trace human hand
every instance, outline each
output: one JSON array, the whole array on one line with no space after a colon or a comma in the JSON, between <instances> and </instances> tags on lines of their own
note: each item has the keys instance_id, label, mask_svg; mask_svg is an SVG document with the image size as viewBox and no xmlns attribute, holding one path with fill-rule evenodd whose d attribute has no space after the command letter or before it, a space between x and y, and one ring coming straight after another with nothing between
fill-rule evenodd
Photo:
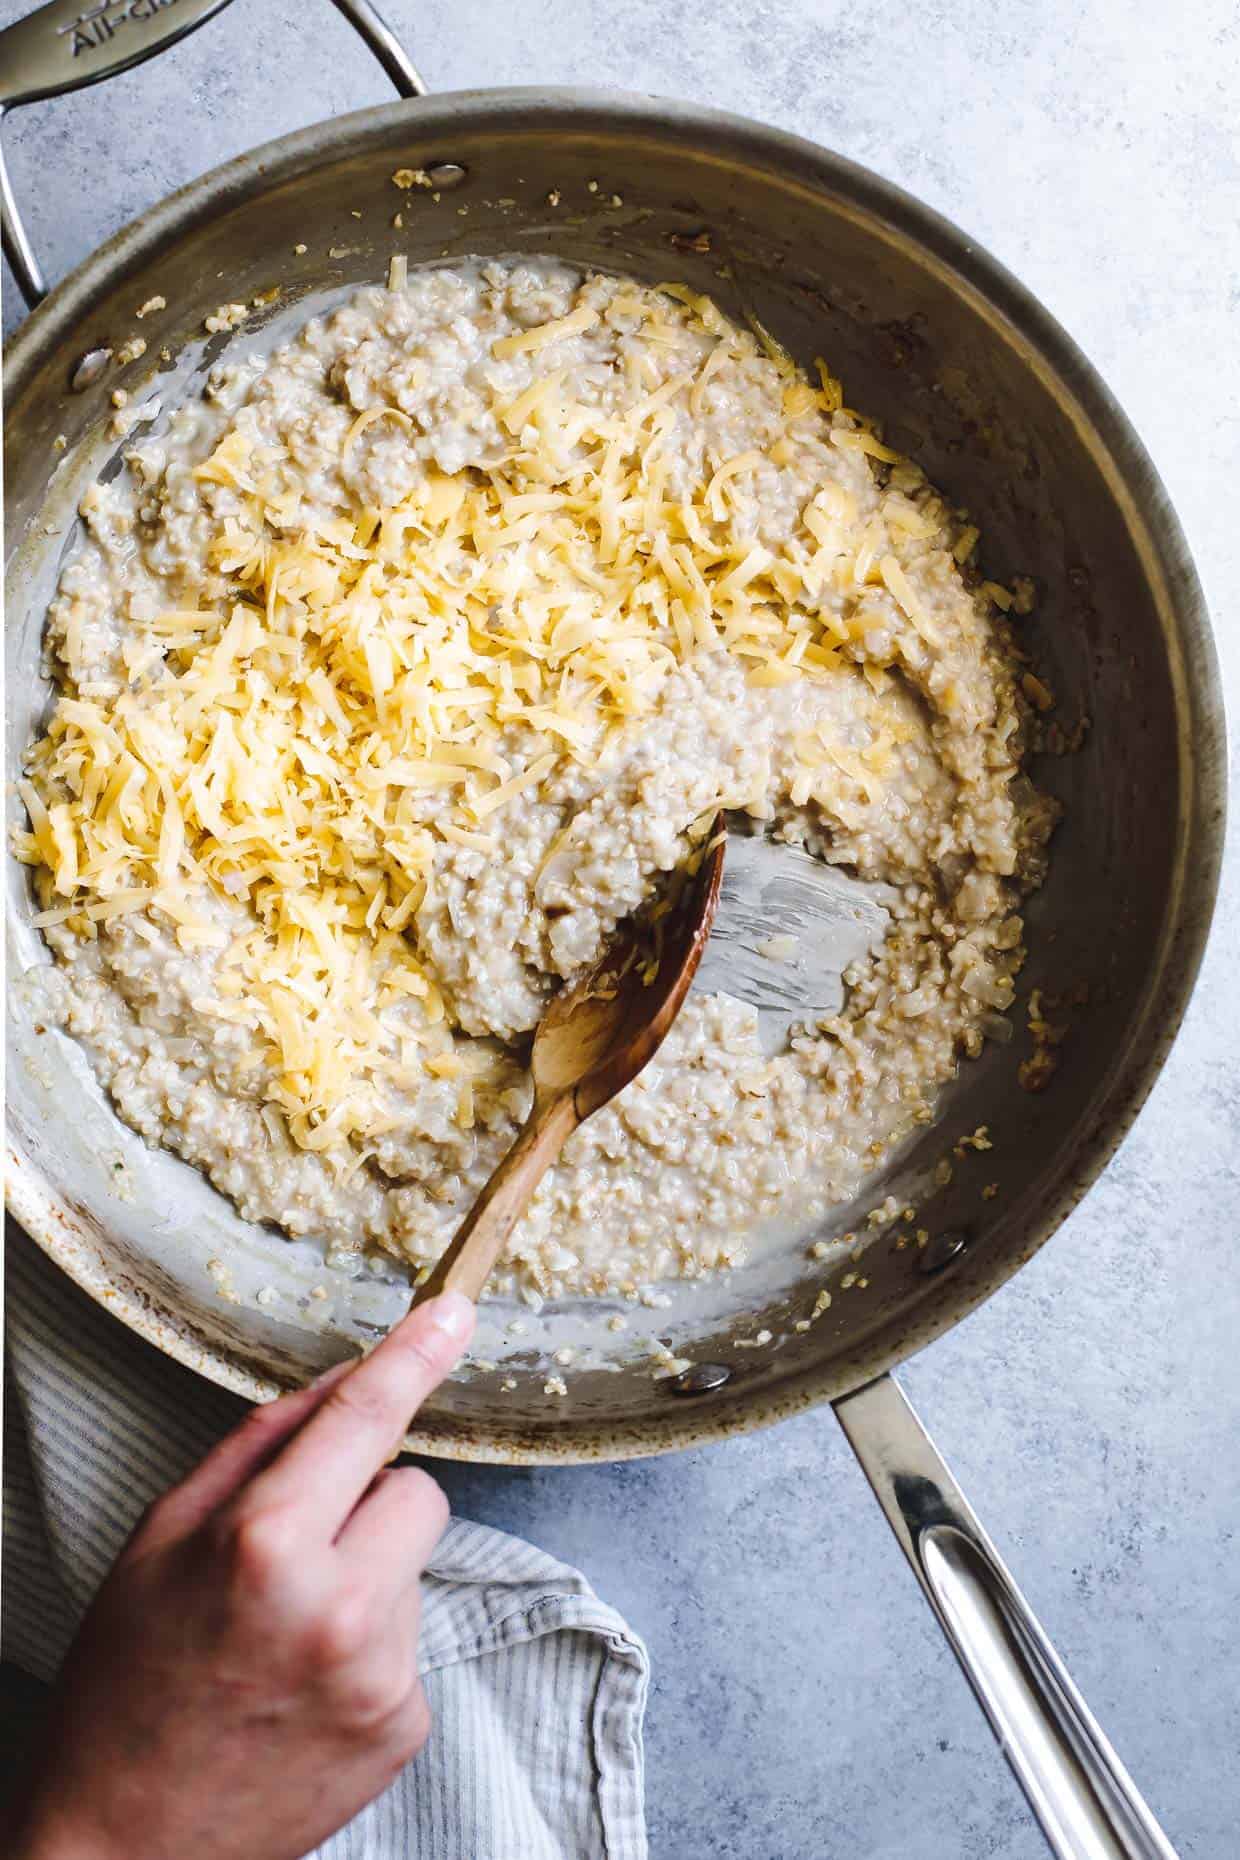
<instances>
[{"instance_id":1,"label":"human hand","mask_svg":"<svg viewBox=\"0 0 1240 1860\"><path fill-rule=\"evenodd\" d=\"M427 1739L430 1717L416 1669L421 1573L448 1520L448 1505L434 1479L417 1468L385 1468L415 1411L459 1358L473 1330L474 1306L460 1294L447 1294L413 1311L363 1361L340 1366L311 1387L254 1410L183 1482L150 1506L86 1615L59 1679L14 1855L22 1860L299 1860L388 1785Z\"/></svg>"}]
</instances>

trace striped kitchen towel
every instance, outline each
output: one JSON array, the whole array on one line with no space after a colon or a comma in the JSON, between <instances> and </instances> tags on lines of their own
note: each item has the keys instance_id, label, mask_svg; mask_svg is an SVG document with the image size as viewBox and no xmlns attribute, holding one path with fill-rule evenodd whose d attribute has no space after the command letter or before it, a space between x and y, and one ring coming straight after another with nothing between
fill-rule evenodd
<instances>
[{"instance_id":1,"label":"striped kitchen towel","mask_svg":"<svg viewBox=\"0 0 1240 1860\"><path fill-rule=\"evenodd\" d=\"M317 1852L320 1860L646 1860L642 1773L642 1724L648 1673L645 1647L577 1572L508 1534L454 1518L428 1570L419 1658L436 1727L432 1739L392 1788ZM146 1502L188 1470L243 1411L243 1403L160 1355L89 1300L9 1223L6 1268L7 1383L4 1474L3 1623L4 1656L44 1680L56 1671L79 1616Z\"/></svg>"}]
</instances>

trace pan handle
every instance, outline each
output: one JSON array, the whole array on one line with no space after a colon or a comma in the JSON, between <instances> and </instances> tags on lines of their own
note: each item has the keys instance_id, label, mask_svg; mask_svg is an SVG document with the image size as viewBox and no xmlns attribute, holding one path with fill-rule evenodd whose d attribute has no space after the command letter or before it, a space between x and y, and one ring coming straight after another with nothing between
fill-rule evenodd
<instances>
[{"instance_id":1,"label":"pan handle","mask_svg":"<svg viewBox=\"0 0 1240 1860\"><path fill-rule=\"evenodd\" d=\"M132 67L168 47L224 9L230 0L53 0L0 32L0 117L9 109L87 86ZM401 95L408 98L424 95L427 87L388 26L368 0L332 0L363 39ZM27 304L34 309L48 289L16 204L0 149L0 230L4 252Z\"/></svg>"},{"instance_id":2,"label":"pan handle","mask_svg":"<svg viewBox=\"0 0 1240 1860\"><path fill-rule=\"evenodd\" d=\"M1085 1703L900 1387L885 1374L835 1403L836 1414L1058 1860L1176 1860L1176 1854Z\"/></svg>"}]
</instances>

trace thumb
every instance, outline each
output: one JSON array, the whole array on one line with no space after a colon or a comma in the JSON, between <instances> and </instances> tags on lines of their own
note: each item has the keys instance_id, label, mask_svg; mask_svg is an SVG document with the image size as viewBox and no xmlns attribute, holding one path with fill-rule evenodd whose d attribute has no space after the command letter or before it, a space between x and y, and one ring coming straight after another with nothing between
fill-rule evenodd
<instances>
[{"instance_id":1,"label":"thumb","mask_svg":"<svg viewBox=\"0 0 1240 1860\"><path fill-rule=\"evenodd\" d=\"M417 1403L426 1398L458 1362L467 1348L475 1328L476 1308L472 1300L462 1292L451 1290L415 1306L392 1329L372 1354L370 1360L382 1355L392 1359L402 1358L416 1366L415 1391Z\"/></svg>"}]
</instances>

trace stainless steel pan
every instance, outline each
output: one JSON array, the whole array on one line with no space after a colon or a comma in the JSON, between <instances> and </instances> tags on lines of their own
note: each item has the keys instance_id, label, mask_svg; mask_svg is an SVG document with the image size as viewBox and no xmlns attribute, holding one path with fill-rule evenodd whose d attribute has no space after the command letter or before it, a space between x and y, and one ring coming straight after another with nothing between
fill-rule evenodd
<instances>
[{"instance_id":1,"label":"stainless steel pan","mask_svg":"<svg viewBox=\"0 0 1240 1860\"><path fill-rule=\"evenodd\" d=\"M546 253L708 289L737 315L754 314L798 355L827 354L851 392L980 522L992 574L1032 573L1041 594L1032 631L1069 719L1088 717L1083 747L1037 771L1066 804L1048 883L1031 908L1033 954L1021 987L1080 998L1051 1088L1031 1096L1017 1078L1027 1039L967 1067L938 1121L829 1232L838 1236L887 1195L917 1197L929 1244L910 1247L881 1232L822 1318L801 1333L823 1273L804 1259L773 1261L643 1318L695 1364L687 1375L655 1382L625 1344L574 1377L568 1400L548 1402L537 1355L556 1313L532 1319L529 1346L501 1368L446 1387L418 1422L417 1450L516 1463L623 1457L716 1440L830 1399L1057 1852L1078 1860L1170 1853L888 1372L986 1298L1048 1238L1106 1163L1152 1085L1188 1000L1211 914L1222 840L1224 731L1216 663L1199 585L1161 484L1125 417L1069 338L1012 278L954 228L890 185L809 143L709 109L600 92L517 90L422 98L417 75L369 8L340 0L408 99L288 136L191 184L112 239L39 305L10 346L6 367L8 766L10 779L44 703L38 635L81 490L119 448L105 433L112 389L182 395L233 336L204 337L203 318L218 302L282 291L260 336L326 292L381 277L393 248L422 263L483 252ZM314 1249L246 1225L185 1165L146 1148L115 1120L73 1044L41 1030L36 999L19 982L10 990L9 1199L18 1220L80 1284L168 1353L252 1398L308 1373L399 1312L402 1284L365 1274L313 1298L324 1271ZM0 109L91 81L146 56L216 10L223 0L116 0L81 25L81 0L61 0L0 36ZM43 959L23 871L9 862L7 931L11 977ZM981 1122L996 1146L922 1199L937 1164ZM43 287L5 186L5 248L33 301ZM140 328L150 347L140 363L81 363ZM390 177L401 167L428 170L435 189L399 193ZM136 325L133 311L156 295L167 304ZM768 1329L778 1348L737 1345Z\"/></svg>"}]
</instances>

